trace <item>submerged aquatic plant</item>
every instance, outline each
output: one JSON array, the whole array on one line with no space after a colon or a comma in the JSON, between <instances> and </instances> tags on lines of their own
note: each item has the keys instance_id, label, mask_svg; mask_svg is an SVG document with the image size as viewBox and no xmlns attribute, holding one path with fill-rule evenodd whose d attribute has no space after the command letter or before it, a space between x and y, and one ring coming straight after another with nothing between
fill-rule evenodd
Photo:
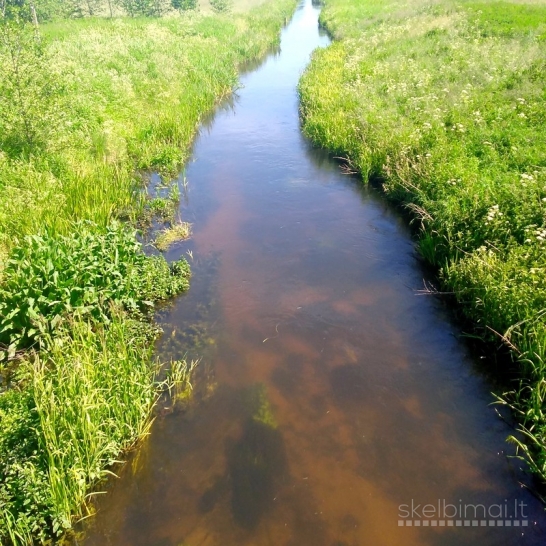
<instances>
[{"instance_id":1,"label":"submerged aquatic plant","mask_svg":"<svg viewBox=\"0 0 546 546\"><path fill-rule=\"evenodd\" d=\"M189 361L185 358L181 360L172 360L168 368L167 375L165 382L165 387L168 394L170 407L163 408L173 411L177 407L184 407L190 401L193 391L193 386L191 381L195 371L200 362L199 360L195 360Z\"/></svg>"},{"instance_id":2,"label":"submerged aquatic plant","mask_svg":"<svg viewBox=\"0 0 546 546\"><path fill-rule=\"evenodd\" d=\"M266 385L262 383L258 383L247 391L246 396L248 410L251 416L251 419L256 422L273 429L277 429L277 425L267 393L267 389Z\"/></svg>"}]
</instances>

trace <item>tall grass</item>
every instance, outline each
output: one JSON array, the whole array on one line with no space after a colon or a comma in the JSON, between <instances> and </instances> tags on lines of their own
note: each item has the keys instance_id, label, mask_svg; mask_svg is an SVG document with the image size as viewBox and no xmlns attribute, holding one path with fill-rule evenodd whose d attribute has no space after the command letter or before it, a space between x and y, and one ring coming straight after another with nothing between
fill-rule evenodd
<instances>
[{"instance_id":1,"label":"tall grass","mask_svg":"<svg viewBox=\"0 0 546 546\"><path fill-rule=\"evenodd\" d=\"M152 350L145 327L140 322L131 320L117 310L108 326L94 324L78 319L67 324L47 345L48 350L24 361L18 370L20 391L10 390L0 398L0 414L7 429L0 436L0 473L2 477L0 513L2 517L1 536L15 544L28 544L62 534L71 527L74 518L88 515L94 486L108 476L121 454L148 430L152 408L161 391L161 386L156 381L156 368L150 365Z\"/></svg>"},{"instance_id":2,"label":"tall grass","mask_svg":"<svg viewBox=\"0 0 546 546\"><path fill-rule=\"evenodd\" d=\"M0 115L0 373L0 545L22 545L51 542L70 530L75 520L90 513L90 499L117 460L148 430L151 409L161 389L152 357L153 342L158 333L151 320L154 303L188 288L189 266L184 260L169 265L163 257L146 257L131 227L146 210L170 213L177 191L170 200L145 202L141 170L159 170L167 180L186 160L201 118L238 85L238 66L263 54L279 40L279 29L294 8L294 0L277 0L245 14L206 16L193 13L162 19L93 19L55 23L43 28L43 38L0 20ZM179 362L168 375L169 381L189 381L189 371ZM164 232L164 244L183 234ZM9 97L17 97L18 114Z\"/></svg>"},{"instance_id":3,"label":"tall grass","mask_svg":"<svg viewBox=\"0 0 546 546\"><path fill-rule=\"evenodd\" d=\"M0 396L0 543L27 544L64 533L84 510L89 490L105 476L117 457L145 432L151 408L159 392L151 362L152 342L158 332L148 322L155 302L188 288L189 268L185 261L168 264L162 257L146 257L130 231L120 224L113 224L103 234L94 224L80 223L71 236L37 235L26 237L23 246L14 247L4 273L4 281L0 287L0 346L2 350Z\"/></svg>"},{"instance_id":4,"label":"tall grass","mask_svg":"<svg viewBox=\"0 0 546 546\"><path fill-rule=\"evenodd\" d=\"M190 146L202 116L238 85L237 66L262 55L278 41L279 29L295 4L292 0L278 0L248 13L228 16L207 16L191 13L178 17L151 19L80 20L56 23L42 29L48 44L40 62L46 64L48 73L55 81L55 124L46 123L42 146L24 154L5 128L6 116L0 116L0 199L5 205L0 212L0 245L7 249L22 236L44 230L67 234L71 229L71 221L86 219L105 226L112 217L134 215L141 181L135 174L137 169L156 169L167 175L173 174L187 158ZM6 52L0 51L0 66L7 66ZM34 94L40 80L27 91ZM44 102L42 114L50 118Z\"/></svg>"},{"instance_id":5,"label":"tall grass","mask_svg":"<svg viewBox=\"0 0 546 546\"><path fill-rule=\"evenodd\" d=\"M546 121L546 2L473 2L452 0L426 1L328 0L320 19L338 40L330 48L316 53L300 84L304 130L315 142L349 158L365 178L380 178L385 194L413 214L422 256L438 269L444 286L455 293L461 309L486 340L504 340L519 363L520 380L505 398L514 408L530 441L525 449L535 473L546 482L546 427L544 397L546 329L546 142L543 135Z\"/></svg>"}]
</instances>

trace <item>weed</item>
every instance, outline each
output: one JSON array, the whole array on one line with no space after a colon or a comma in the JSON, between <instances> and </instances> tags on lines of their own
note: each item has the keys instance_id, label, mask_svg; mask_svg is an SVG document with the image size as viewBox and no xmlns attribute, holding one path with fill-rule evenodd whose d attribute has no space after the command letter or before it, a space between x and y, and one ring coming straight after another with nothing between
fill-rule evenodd
<instances>
[{"instance_id":1,"label":"weed","mask_svg":"<svg viewBox=\"0 0 546 546\"><path fill-rule=\"evenodd\" d=\"M26 360L20 366L18 388L0 396L0 415L3 425L0 435L0 492L2 516L0 534L2 540L9 537L14 544L31 544L33 539L45 541L49 535L58 536L71 527L74 519L90 513L89 491L110 475L122 452L131 448L147 431L150 424L150 411L162 390L163 383L157 383L155 369L150 363L152 348L148 338L154 335L147 323L129 319L125 313L119 310L112 313L110 323L106 325L75 319L62 325L54 338L46 336L47 351ZM181 362L177 368L185 371L179 382L189 381L190 368Z\"/></svg>"},{"instance_id":2,"label":"weed","mask_svg":"<svg viewBox=\"0 0 546 546\"><path fill-rule=\"evenodd\" d=\"M171 296L188 288L189 270L186 262L169 266L160 258L145 256L133 233L120 224L112 224L103 233L91 224L78 224L73 235L60 237L38 236L27 237L22 246L13 249L4 273L4 281L0 289L0 342L9 348L10 357L18 349L37 346L44 335L53 333L58 326L68 318L76 316L88 320L108 322L112 304L133 313L149 311L156 300Z\"/></svg>"}]
</instances>

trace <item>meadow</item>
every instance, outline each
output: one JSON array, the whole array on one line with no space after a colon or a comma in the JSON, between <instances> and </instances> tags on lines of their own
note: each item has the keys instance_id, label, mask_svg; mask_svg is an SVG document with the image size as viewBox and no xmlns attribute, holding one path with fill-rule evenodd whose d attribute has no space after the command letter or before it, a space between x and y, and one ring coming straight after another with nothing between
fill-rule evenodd
<instances>
[{"instance_id":1,"label":"meadow","mask_svg":"<svg viewBox=\"0 0 546 546\"><path fill-rule=\"evenodd\" d=\"M542 1L388 0L327 0L320 20L336 40L328 49L316 52L300 82L301 114L305 134L318 144L347 159L348 168L360 172L364 180L378 183L384 193L405 211L414 227L421 256L437 270L442 291L452 293L474 336L509 349L516 367L516 377L498 401L511 407L519 423L519 432L510 438L539 480L546 482L546 142L546 3Z\"/></svg>"},{"instance_id":2,"label":"meadow","mask_svg":"<svg viewBox=\"0 0 546 546\"><path fill-rule=\"evenodd\" d=\"M155 303L188 289L191 269L185 259L169 264L159 252L147 253L137 233L155 215L163 216L170 231L163 232L156 246L161 249L189 231L173 214L180 191L174 176L188 158L192 142L203 116L238 86L238 70L244 63L262 56L279 41L279 30L295 8L293 0L277 0L231 14L204 14L193 10L159 18L134 17L55 19L34 29L29 22L0 17L0 292L0 545L24 545L54 541L65 535L78 519L92 514L92 500L101 483L149 428L153 406L167 384L159 379L159 364L153 357L153 348L158 332L152 321ZM166 199L150 199L146 191L147 172L158 171L171 189ZM174 362L170 382L189 384L184 362Z\"/></svg>"}]
</instances>

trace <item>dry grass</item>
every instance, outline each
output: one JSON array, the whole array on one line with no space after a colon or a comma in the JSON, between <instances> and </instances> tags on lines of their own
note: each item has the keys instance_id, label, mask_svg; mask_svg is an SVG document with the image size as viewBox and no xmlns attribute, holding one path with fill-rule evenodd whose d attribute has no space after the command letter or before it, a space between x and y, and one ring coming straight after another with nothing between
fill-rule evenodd
<instances>
[{"instance_id":1,"label":"dry grass","mask_svg":"<svg viewBox=\"0 0 546 546\"><path fill-rule=\"evenodd\" d=\"M191 224L187 222L181 222L160 232L156 238L155 245L157 249L163 252L169 249L174 243L188 239L191 235Z\"/></svg>"}]
</instances>

